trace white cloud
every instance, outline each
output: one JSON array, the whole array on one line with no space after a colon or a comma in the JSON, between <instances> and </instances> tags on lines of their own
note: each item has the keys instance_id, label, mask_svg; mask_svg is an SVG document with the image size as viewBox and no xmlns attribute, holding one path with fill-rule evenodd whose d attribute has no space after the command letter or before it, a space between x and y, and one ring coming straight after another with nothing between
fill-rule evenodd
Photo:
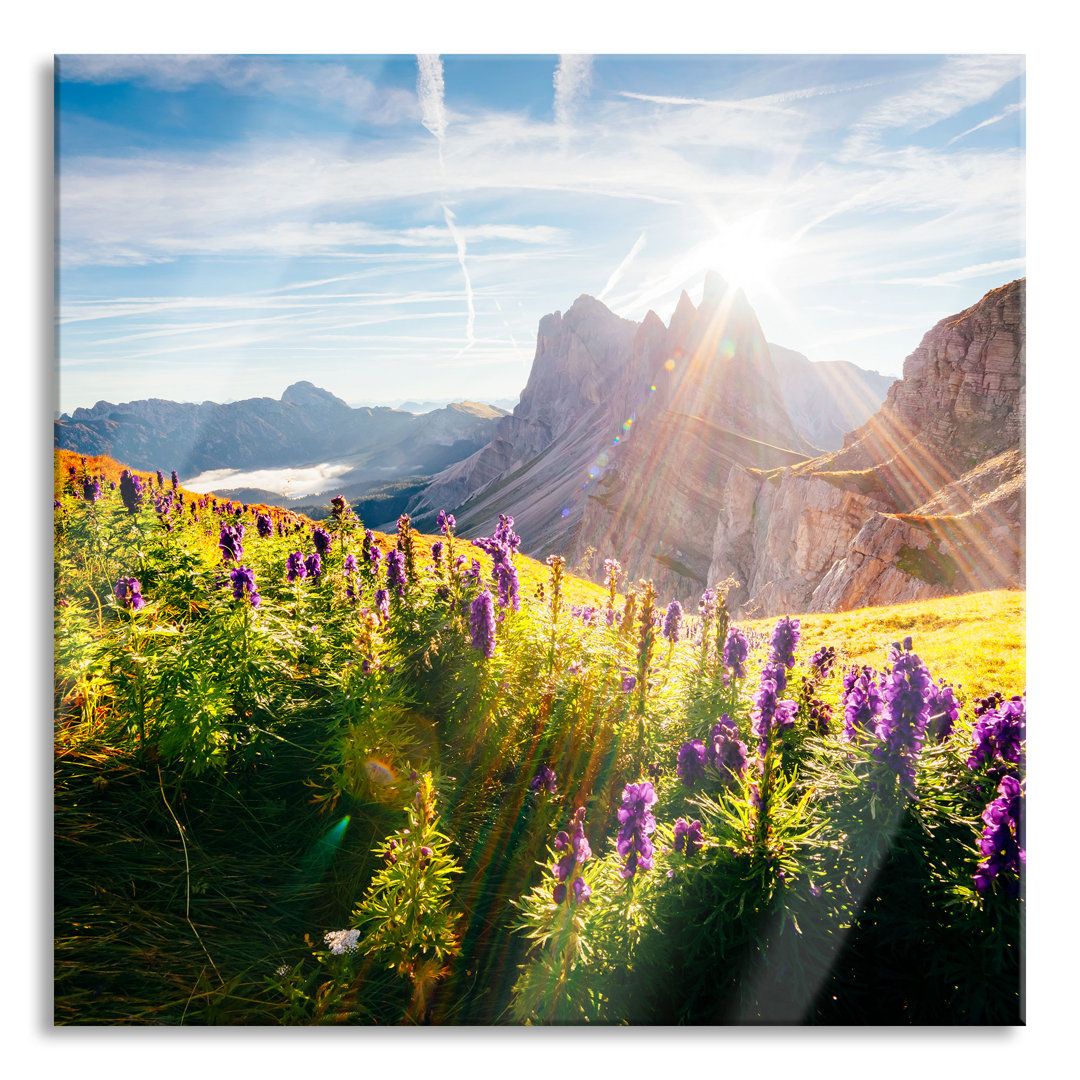
<instances>
[{"instance_id":1,"label":"white cloud","mask_svg":"<svg viewBox=\"0 0 1080 1080\"><path fill-rule=\"evenodd\" d=\"M963 55L946 57L932 77L916 72L909 90L888 98L872 107L854 127L845 148L846 157L857 157L873 151L884 131L900 128L915 131L923 129L983 102L1024 73L1024 57L1017 55Z\"/></svg>"},{"instance_id":2,"label":"white cloud","mask_svg":"<svg viewBox=\"0 0 1080 1080\"><path fill-rule=\"evenodd\" d=\"M934 286L953 285L973 279L988 277L1000 278L1004 275L1024 270L1026 263L1025 258L1013 258L976 264L930 276L885 279L882 284L899 285Z\"/></svg>"}]
</instances>

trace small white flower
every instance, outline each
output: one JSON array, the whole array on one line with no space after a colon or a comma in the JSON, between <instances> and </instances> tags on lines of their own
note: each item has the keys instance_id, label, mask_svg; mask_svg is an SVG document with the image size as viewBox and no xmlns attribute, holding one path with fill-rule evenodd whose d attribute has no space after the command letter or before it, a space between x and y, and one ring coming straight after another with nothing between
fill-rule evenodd
<instances>
[{"instance_id":1,"label":"small white flower","mask_svg":"<svg viewBox=\"0 0 1080 1080\"><path fill-rule=\"evenodd\" d=\"M324 936L325 941L334 955L339 955L356 950L359 937L359 931L354 929L327 932Z\"/></svg>"}]
</instances>

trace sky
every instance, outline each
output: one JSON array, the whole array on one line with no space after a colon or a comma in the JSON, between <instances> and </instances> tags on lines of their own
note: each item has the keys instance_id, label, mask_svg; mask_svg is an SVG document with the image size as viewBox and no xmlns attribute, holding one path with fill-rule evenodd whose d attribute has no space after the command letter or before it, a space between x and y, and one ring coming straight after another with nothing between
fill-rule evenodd
<instances>
[{"instance_id":1,"label":"sky","mask_svg":"<svg viewBox=\"0 0 1080 1080\"><path fill-rule=\"evenodd\" d=\"M710 267L744 288L769 340L819 360L844 360L893 375L932 324L1025 272L1025 67L1023 55L149 55L67 54L55 67L59 409L152 397L195 401L280 395L288 384L305 378L354 404L407 399L516 399L528 378L539 319L587 292L624 317L640 321L651 307L666 321L684 288L696 302Z\"/></svg>"}]
</instances>

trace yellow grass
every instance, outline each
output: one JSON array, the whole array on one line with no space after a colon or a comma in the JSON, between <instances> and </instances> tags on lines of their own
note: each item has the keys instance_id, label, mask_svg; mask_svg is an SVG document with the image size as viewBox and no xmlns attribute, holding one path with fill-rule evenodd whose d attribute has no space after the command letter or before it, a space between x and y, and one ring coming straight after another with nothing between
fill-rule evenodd
<instances>
[{"instance_id":1,"label":"yellow grass","mask_svg":"<svg viewBox=\"0 0 1080 1080\"><path fill-rule=\"evenodd\" d=\"M801 615L801 651L811 652L829 643L845 651L851 662L882 668L890 644L911 635L914 648L938 681L952 682L969 697L981 697L998 688L1008 696L1026 690L1026 592L1021 590L1000 590L880 607L864 608L846 612ZM765 619L743 625L769 634L776 619Z\"/></svg>"}]
</instances>

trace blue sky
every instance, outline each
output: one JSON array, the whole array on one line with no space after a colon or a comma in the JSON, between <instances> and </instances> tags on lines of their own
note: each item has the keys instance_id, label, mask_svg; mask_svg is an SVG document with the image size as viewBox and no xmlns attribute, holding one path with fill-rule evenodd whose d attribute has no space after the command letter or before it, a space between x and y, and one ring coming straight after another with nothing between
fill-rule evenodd
<instances>
[{"instance_id":1,"label":"blue sky","mask_svg":"<svg viewBox=\"0 0 1080 1080\"><path fill-rule=\"evenodd\" d=\"M529 375L538 319L588 292L625 317L640 320L651 307L666 320L684 287L696 301L708 267L744 285L768 339L819 360L843 359L893 375L932 324L1025 272L1025 69L1022 55L405 56L60 55L55 89L58 185L58 333L60 409L149 397L196 401L279 395L293 380L308 379L353 403L418 398L516 398Z\"/></svg>"}]
</instances>

